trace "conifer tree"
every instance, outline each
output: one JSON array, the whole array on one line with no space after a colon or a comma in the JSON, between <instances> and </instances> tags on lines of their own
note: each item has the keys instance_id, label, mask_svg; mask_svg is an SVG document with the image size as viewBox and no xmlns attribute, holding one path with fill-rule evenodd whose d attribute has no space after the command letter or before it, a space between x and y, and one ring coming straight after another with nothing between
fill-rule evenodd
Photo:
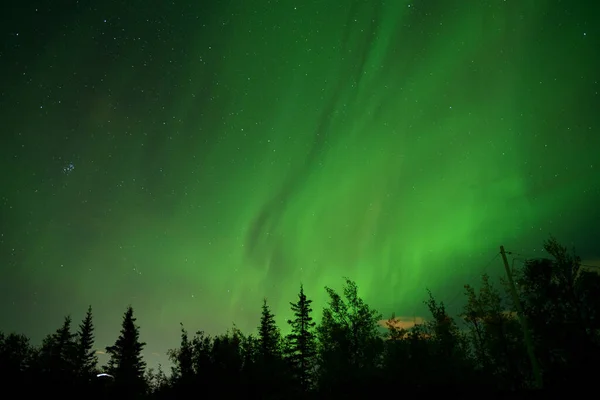
<instances>
[{"instance_id":1,"label":"conifer tree","mask_svg":"<svg viewBox=\"0 0 600 400\"><path fill-rule=\"evenodd\" d=\"M258 391L253 395L268 398L276 398L281 397L282 393L286 386L284 380L285 374L282 356L282 343L280 331L276 325L274 314L271 311L265 298L262 307L261 317L257 341L257 366L259 369L254 387Z\"/></svg>"},{"instance_id":2,"label":"conifer tree","mask_svg":"<svg viewBox=\"0 0 600 400\"><path fill-rule=\"evenodd\" d=\"M280 355L280 351L281 337L280 332L276 325L273 312L271 312L266 299L264 299L262 308L261 319L258 338L259 349L259 356L264 363L270 363Z\"/></svg>"},{"instance_id":3,"label":"conifer tree","mask_svg":"<svg viewBox=\"0 0 600 400\"><path fill-rule=\"evenodd\" d=\"M89 306L85 317L79 327L77 334L77 338L75 346L75 366L77 374L82 378L88 378L92 376L96 369L98 360L93 348L94 344L94 330L91 305Z\"/></svg>"},{"instance_id":4,"label":"conifer tree","mask_svg":"<svg viewBox=\"0 0 600 400\"><path fill-rule=\"evenodd\" d=\"M290 303L294 316L294 320L288 320L288 323L291 327L291 332L287 337L287 357L290 364L302 391L307 391L312 383L312 375L316 353L316 346L315 323L312 318L311 314L312 310L311 306L312 300L307 299L301 284L297 303Z\"/></svg>"},{"instance_id":5,"label":"conifer tree","mask_svg":"<svg viewBox=\"0 0 600 400\"><path fill-rule=\"evenodd\" d=\"M113 346L106 347L106 351L110 358L107 368L108 373L114 376L116 385L121 389L121 394L133 396L143 394L145 390L145 381L144 377L146 364L143 359L142 351L146 344L139 341L139 328L135 323L136 319L133 315L133 308L129 306L124 315L120 335Z\"/></svg>"}]
</instances>

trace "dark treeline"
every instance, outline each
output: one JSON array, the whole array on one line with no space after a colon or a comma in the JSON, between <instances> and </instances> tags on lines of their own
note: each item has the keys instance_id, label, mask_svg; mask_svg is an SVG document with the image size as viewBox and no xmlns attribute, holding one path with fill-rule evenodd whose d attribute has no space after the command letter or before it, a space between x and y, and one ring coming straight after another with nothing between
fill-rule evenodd
<instances>
[{"instance_id":1,"label":"dark treeline","mask_svg":"<svg viewBox=\"0 0 600 400\"><path fill-rule=\"evenodd\" d=\"M140 341L133 309L129 306L124 314L121 332L114 344L105 349L110 358L107 366L99 367L94 348L94 329L91 307L82 323L75 328L68 316L56 331L45 338L40 346L32 346L27 337L20 334L0 334L0 378L3 392L27 397L36 394L83 398L115 398L186 399L191 397L284 399L289 398L329 398L367 396L383 393L392 396L413 393L439 392L484 395L540 389L535 364L540 373L542 390L591 390L600 371L600 274L582 269L579 258L552 238L544 244L550 258L528 260L514 272L517 295L523 312L520 316L508 284L502 280L495 286L486 275L476 288L465 284L466 304L459 317L451 318L444 305L430 293L426 303L431 314L428 321L405 330L396 327L392 316L386 329L381 329L382 316L362 301L355 283L346 279L342 293L326 288L330 301L323 311L320 325L313 321L311 303L301 286L295 302L290 303L294 318L287 321L291 333L283 336L265 299L256 334L247 335L234 327L224 334L211 336L201 331L191 335L182 325L180 346L168 352L174 366L170 372L148 370L142 358L144 343ZM531 337L529 349L524 338L524 325Z\"/></svg>"}]
</instances>

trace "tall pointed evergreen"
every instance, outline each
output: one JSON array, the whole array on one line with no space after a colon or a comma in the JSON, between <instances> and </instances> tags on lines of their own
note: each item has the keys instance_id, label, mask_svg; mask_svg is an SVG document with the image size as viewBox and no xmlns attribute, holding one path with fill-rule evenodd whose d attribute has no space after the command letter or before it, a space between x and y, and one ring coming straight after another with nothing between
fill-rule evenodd
<instances>
[{"instance_id":1,"label":"tall pointed evergreen","mask_svg":"<svg viewBox=\"0 0 600 400\"><path fill-rule=\"evenodd\" d=\"M311 313L313 311L311 307L312 300L307 299L301 284L297 303L290 303L294 316L294 320L288 320L288 323L291 327L291 332L287 337L287 357L290 364L302 391L306 391L310 388L312 381L313 369L315 365L316 345L315 323L312 318Z\"/></svg>"},{"instance_id":2,"label":"tall pointed evergreen","mask_svg":"<svg viewBox=\"0 0 600 400\"><path fill-rule=\"evenodd\" d=\"M94 330L91 305L89 306L85 317L80 325L78 330L75 348L75 366L77 374L82 378L86 379L92 376L96 370L98 360L94 348Z\"/></svg>"},{"instance_id":3,"label":"tall pointed evergreen","mask_svg":"<svg viewBox=\"0 0 600 400\"><path fill-rule=\"evenodd\" d=\"M145 391L145 381L144 377L146 364L143 359L142 351L146 344L139 341L139 328L135 323L136 319L133 315L133 308L129 306L124 315L120 335L113 346L106 347L106 352L110 357L107 369L108 373L115 377L115 382L120 389L122 394L131 396L140 395Z\"/></svg>"},{"instance_id":4,"label":"tall pointed evergreen","mask_svg":"<svg viewBox=\"0 0 600 400\"><path fill-rule=\"evenodd\" d=\"M274 315L271 311L266 299L264 299L262 307L261 318L259 329L258 341L259 347L259 356L262 362L268 364L277 359L280 354L281 337L280 332L275 323Z\"/></svg>"},{"instance_id":5,"label":"tall pointed evergreen","mask_svg":"<svg viewBox=\"0 0 600 400\"><path fill-rule=\"evenodd\" d=\"M253 393L253 397L261 396L263 398L281 398L287 385L285 381L286 377L282 354L282 344L281 335L275 321L275 316L271 311L266 299L264 299L262 309L260 323L257 336L256 361L256 371L255 380L252 385L256 393Z\"/></svg>"}]
</instances>

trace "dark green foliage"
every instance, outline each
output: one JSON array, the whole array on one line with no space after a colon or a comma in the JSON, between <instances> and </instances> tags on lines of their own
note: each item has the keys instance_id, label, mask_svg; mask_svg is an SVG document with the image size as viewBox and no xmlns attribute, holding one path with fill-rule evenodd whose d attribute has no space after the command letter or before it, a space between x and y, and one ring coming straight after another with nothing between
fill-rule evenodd
<instances>
[{"instance_id":1,"label":"dark green foliage","mask_svg":"<svg viewBox=\"0 0 600 400\"><path fill-rule=\"evenodd\" d=\"M190 382L194 375L194 352L193 343L189 340L188 333L181 323L181 342L180 347L177 352L173 352L169 355L174 364L172 375L183 382Z\"/></svg>"},{"instance_id":2,"label":"dark green foliage","mask_svg":"<svg viewBox=\"0 0 600 400\"><path fill-rule=\"evenodd\" d=\"M483 275L481 285L478 292L469 285L465 285L467 300L462 316L469 328L475 367L501 388L519 389L523 383L530 379L530 365L527 358L520 324L514 313L507 312L508 306L502 298L501 294L493 285L487 275Z\"/></svg>"},{"instance_id":3,"label":"dark green foliage","mask_svg":"<svg viewBox=\"0 0 600 400\"><path fill-rule=\"evenodd\" d=\"M272 362L281 356L281 335L275 321L274 314L271 312L266 299L264 299L262 307L260 324L258 330L258 342L259 356L262 362L266 364L272 363Z\"/></svg>"},{"instance_id":4,"label":"dark green foliage","mask_svg":"<svg viewBox=\"0 0 600 400\"><path fill-rule=\"evenodd\" d=\"M34 362L37 355L35 351L31 346L29 340L25 335L13 333L6 335L0 332L0 376L7 382L17 383L22 382L26 379L28 371Z\"/></svg>"},{"instance_id":5,"label":"dark green foliage","mask_svg":"<svg viewBox=\"0 0 600 400\"><path fill-rule=\"evenodd\" d=\"M598 313L600 309L600 277L597 273L582 270L580 259L551 237L544 245L544 249L553 258L527 260L523 268L517 272L517 282L524 311L528 318L533 333L536 350L545 378L549 385L566 385L570 382L582 380L594 374L589 366L597 363L600 348L598 338Z\"/></svg>"},{"instance_id":6,"label":"dark green foliage","mask_svg":"<svg viewBox=\"0 0 600 400\"><path fill-rule=\"evenodd\" d=\"M243 355L241 351L243 336L237 328L234 327L226 333L222 335L217 336L213 339L213 343L210 354L214 371L218 375L220 379L227 380L234 385L238 385L240 381L240 376L243 365Z\"/></svg>"},{"instance_id":7,"label":"dark green foliage","mask_svg":"<svg viewBox=\"0 0 600 400\"><path fill-rule=\"evenodd\" d=\"M181 323L181 339L179 348L169 350L168 355L170 360L173 364L171 375L173 390L178 391L185 387L194 386L204 386L210 384L211 380L210 372L211 370L211 358L212 338L205 336L203 332L199 332L190 340L188 333Z\"/></svg>"},{"instance_id":8,"label":"dark green foliage","mask_svg":"<svg viewBox=\"0 0 600 400\"><path fill-rule=\"evenodd\" d=\"M403 385L414 388L420 388L425 386L432 381L432 359L433 349L431 338L427 332L427 328L423 325L416 325L408 330L404 329L400 329L394 326L393 317L385 323L388 327L388 334L385 343L385 349L381 374L383 382L388 385Z\"/></svg>"},{"instance_id":9,"label":"dark green foliage","mask_svg":"<svg viewBox=\"0 0 600 400\"><path fill-rule=\"evenodd\" d=\"M71 325L72 321L70 316L66 316L62 326L54 333L44 338L39 354L38 361L38 365L50 379L53 384L62 385L73 382L75 375L76 335L71 332Z\"/></svg>"},{"instance_id":10,"label":"dark green foliage","mask_svg":"<svg viewBox=\"0 0 600 400\"><path fill-rule=\"evenodd\" d=\"M267 397L271 397L276 398L282 395L290 384L289 375L283 357L283 340L279 329L276 324L275 317L267 303L267 299L264 299L261 311L261 317L258 329L255 368L261 373L255 373L254 376L256 384L253 389L256 395L262 394Z\"/></svg>"},{"instance_id":11,"label":"dark green foliage","mask_svg":"<svg viewBox=\"0 0 600 400\"><path fill-rule=\"evenodd\" d=\"M171 380L166 375L163 369L161 364L159 364L156 371L151 368L146 371L144 378L147 384L148 393L149 397L161 398L163 394L169 391L171 384Z\"/></svg>"},{"instance_id":12,"label":"dark green foliage","mask_svg":"<svg viewBox=\"0 0 600 400\"><path fill-rule=\"evenodd\" d=\"M98 360L94 348L94 329L92 317L92 309L89 305L85 318L79 326L79 329L76 336L75 347L75 353L74 364L75 370L79 377L86 380L93 378L93 376L97 371L97 364Z\"/></svg>"},{"instance_id":13,"label":"dark green foliage","mask_svg":"<svg viewBox=\"0 0 600 400\"><path fill-rule=\"evenodd\" d=\"M224 334L213 337L207 335L200 331L190 340L186 331L182 328L180 348L169 350L168 355L174 365L170 381L169 390L175 393L184 393L192 387L201 388L205 390L214 390L224 395L233 396L241 393L247 387L256 380L247 379L255 370L254 366L255 360L256 345L251 336L245 337L235 326Z\"/></svg>"},{"instance_id":14,"label":"dark green foliage","mask_svg":"<svg viewBox=\"0 0 600 400\"><path fill-rule=\"evenodd\" d=\"M343 293L343 298L331 288L325 288L330 298L329 305L323 311L323 318L317 329L319 341L319 379L321 387L326 387L328 391L350 390L354 387L363 387L375 374L380 363L383 350L383 343L378 327L378 323L382 316L366 304L358 295L358 289L355 283L346 278Z\"/></svg>"},{"instance_id":15,"label":"dark green foliage","mask_svg":"<svg viewBox=\"0 0 600 400\"><path fill-rule=\"evenodd\" d=\"M314 368L316 367L316 356L317 352L315 328L316 324L311 317L312 310L311 306L312 300L307 299L301 284L297 303L290 303L294 316L294 320L287 320L292 329L286 340L286 357L291 366L291 370L302 392L308 391L311 387L313 383Z\"/></svg>"},{"instance_id":16,"label":"dark green foliage","mask_svg":"<svg viewBox=\"0 0 600 400\"><path fill-rule=\"evenodd\" d=\"M144 377L145 369L146 365L142 355L142 351L146 344L139 340L139 327L135 325L136 318L133 315L133 308L129 306L124 315L120 335L113 346L106 347L106 352L110 357L106 371L115 377L115 384L126 394L132 396L138 396L144 393L146 384Z\"/></svg>"},{"instance_id":17,"label":"dark green foliage","mask_svg":"<svg viewBox=\"0 0 600 400\"><path fill-rule=\"evenodd\" d=\"M398 328L393 316L383 327L381 317L359 297L357 285L347 278L341 295L330 288L325 288L330 300L317 327L312 319L311 303L301 286L297 301L291 304L293 318L288 321L292 332L282 339L273 314L264 300L257 335L244 335L235 326L222 335L210 336L201 331L192 336L181 326L180 347L167 352L174 366L169 377L160 368L148 371L141 355L145 344L141 342L131 306L125 313L120 334L114 345L106 348L110 360L106 369L116 380L95 378L97 360L94 350L94 331L91 306L75 335L71 330L71 317L66 317L61 327L44 339L40 347L33 347L24 335L0 333L0 373L6 393L17 393L27 398L57 396L72 398L123 398L182 399L197 395L202 397L282 399L309 398L374 397L383 390L401 390L405 393L460 395L468 393L489 397L500 391L521 391L532 386L532 370L523 339L523 330L510 297L496 287L486 274L476 287L465 285L466 303L458 320L451 317L445 305L430 293L426 303L431 316L425 322L407 329ZM555 392L559 389L586 388L591 394L599 371L597 360L600 356L600 273L582 268L579 258L552 238L544 244L550 258L528 260L514 272L519 299L534 339L535 354L542 367L546 389Z\"/></svg>"},{"instance_id":18,"label":"dark green foliage","mask_svg":"<svg viewBox=\"0 0 600 400\"><path fill-rule=\"evenodd\" d=\"M472 376L472 368L473 366L467 338L459 328L456 322L447 312L444 303L436 301L429 291L429 298L425 303L428 307L432 318L425 324L427 333L429 334L431 347L430 354L431 367L430 373L436 384L447 385L465 384Z\"/></svg>"}]
</instances>

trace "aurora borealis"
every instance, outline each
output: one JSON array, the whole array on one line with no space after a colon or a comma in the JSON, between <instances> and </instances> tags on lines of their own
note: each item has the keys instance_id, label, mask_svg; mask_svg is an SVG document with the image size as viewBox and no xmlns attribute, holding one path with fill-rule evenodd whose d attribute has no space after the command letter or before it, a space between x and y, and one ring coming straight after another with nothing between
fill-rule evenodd
<instances>
[{"instance_id":1,"label":"aurora borealis","mask_svg":"<svg viewBox=\"0 0 600 400\"><path fill-rule=\"evenodd\" d=\"M115 339L125 306L133 304L148 352L161 354L177 345L180 321L193 331L222 332L234 322L246 332L257 326L262 298L266 296L282 326L301 281L319 316L325 300L324 285L340 289L344 275L356 281L365 300L386 315L423 316L426 287L442 300L453 298L467 281L473 284L499 248L535 255L550 233L588 259L599 258L600 218L600 48L599 5L590 1L339 0L287 1L140 2L134 1L26 3L3 4L0 93L2 185L0 189L0 329L24 331L36 340L57 328L66 313L78 320L92 303L100 347ZM486 272L502 271L498 259Z\"/></svg>"}]
</instances>

